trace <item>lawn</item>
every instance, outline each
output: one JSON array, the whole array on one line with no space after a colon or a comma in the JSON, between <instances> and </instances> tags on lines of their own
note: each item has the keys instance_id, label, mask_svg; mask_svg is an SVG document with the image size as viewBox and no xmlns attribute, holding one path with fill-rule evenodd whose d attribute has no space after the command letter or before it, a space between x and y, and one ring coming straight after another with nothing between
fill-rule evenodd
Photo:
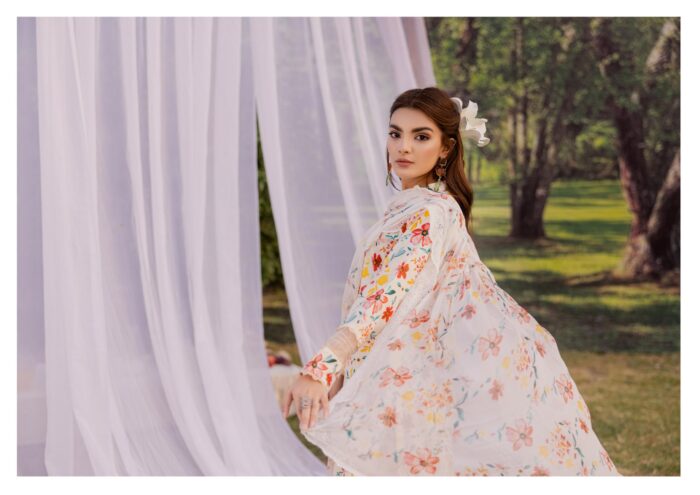
<instances>
[{"instance_id":1,"label":"lawn","mask_svg":"<svg viewBox=\"0 0 700 495\"><path fill-rule=\"evenodd\" d=\"M678 287L660 287L654 284L613 284L604 277L619 261L629 228L630 216L617 181L568 181L554 184L545 211L546 239L533 242L507 240L510 210L506 187L494 183L474 186L475 200L473 213L474 239L481 258L493 273L498 283L551 332L572 375L591 410L593 427L621 473L627 475L680 475L680 292ZM264 294L265 336L272 348L286 348L300 364L283 291L271 289ZM294 416L289 423L302 441L323 461L323 454L302 437Z\"/></svg>"}]
</instances>

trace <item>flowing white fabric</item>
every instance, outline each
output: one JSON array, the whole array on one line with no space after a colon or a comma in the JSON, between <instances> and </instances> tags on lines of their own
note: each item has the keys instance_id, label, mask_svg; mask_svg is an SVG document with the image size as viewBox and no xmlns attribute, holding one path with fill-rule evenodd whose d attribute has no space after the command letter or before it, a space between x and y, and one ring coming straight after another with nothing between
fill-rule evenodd
<instances>
[{"instance_id":1,"label":"flowing white fabric","mask_svg":"<svg viewBox=\"0 0 700 495\"><path fill-rule=\"evenodd\" d=\"M553 336L497 284L490 270L481 262L458 203L449 193L417 186L402 191L392 200L383 216L369 229L350 268L346 286L347 300L343 305L343 322L362 340L355 354L344 365L344 385L329 402L329 413L302 433L349 475L618 475L616 468L594 432L588 407L564 364Z\"/></svg>"},{"instance_id":2,"label":"flowing white fabric","mask_svg":"<svg viewBox=\"0 0 700 495\"><path fill-rule=\"evenodd\" d=\"M340 301L347 267L362 234L381 213L395 190L385 185L386 141L391 103L402 91L414 87L434 84L425 29L422 18L260 18L251 23L254 48L255 87L262 146L275 220L287 296L302 362L306 362L337 328ZM410 52L408 46L418 47L417 52Z\"/></svg>"},{"instance_id":3,"label":"flowing white fabric","mask_svg":"<svg viewBox=\"0 0 700 495\"><path fill-rule=\"evenodd\" d=\"M263 344L259 244L255 118L257 114L294 328L304 360L335 330L346 267L357 240L392 195L384 185L384 135L391 100L407 87L434 84L422 19L189 18L19 18L19 185L18 474L174 475L179 474L294 475L323 474L323 466L292 433L275 402Z\"/></svg>"}]
</instances>

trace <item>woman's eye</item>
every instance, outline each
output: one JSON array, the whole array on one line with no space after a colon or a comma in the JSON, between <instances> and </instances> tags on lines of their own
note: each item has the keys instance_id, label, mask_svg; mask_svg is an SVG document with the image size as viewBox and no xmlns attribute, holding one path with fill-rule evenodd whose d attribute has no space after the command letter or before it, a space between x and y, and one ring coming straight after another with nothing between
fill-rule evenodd
<instances>
[{"instance_id":1,"label":"woman's eye","mask_svg":"<svg viewBox=\"0 0 700 495\"><path fill-rule=\"evenodd\" d=\"M419 135L416 137L425 138L420 140L423 141L430 139L430 137L426 135ZM394 137L399 137L395 134L398 134L394 131L390 131L389 134L389 136Z\"/></svg>"}]
</instances>

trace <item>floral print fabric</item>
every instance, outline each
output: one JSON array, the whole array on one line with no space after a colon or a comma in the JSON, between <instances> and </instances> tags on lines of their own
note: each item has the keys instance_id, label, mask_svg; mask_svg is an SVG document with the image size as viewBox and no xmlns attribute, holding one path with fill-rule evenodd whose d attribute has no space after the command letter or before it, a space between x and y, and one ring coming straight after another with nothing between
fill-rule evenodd
<instances>
[{"instance_id":1,"label":"floral print fabric","mask_svg":"<svg viewBox=\"0 0 700 495\"><path fill-rule=\"evenodd\" d=\"M400 222L394 224L392 230L382 230L366 252L362 264L351 268L344 296L341 328L355 336L354 348L360 347L360 355L367 355L376 338L401 304L405 296L415 284L416 278L430 258L431 251L441 249L440 242L445 234L435 235L436 231L444 231L444 223L432 219L430 209L427 205L402 217ZM347 364L336 347L327 343L304 367L302 372L322 382L329 390ZM353 282L359 271L359 282ZM337 342L343 340L336 338L330 341ZM342 345L343 352L348 347Z\"/></svg>"},{"instance_id":2,"label":"floral print fabric","mask_svg":"<svg viewBox=\"0 0 700 495\"><path fill-rule=\"evenodd\" d=\"M567 368L550 333L497 284L490 270L481 262L473 242L464 225L464 217L457 201L445 192L416 187L401 191L391 200L383 217L369 229L352 262L343 297L341 325L351 330L357 339L357 348L346 363L334 358L333 350L324 346L315 359L316 378L328 384L344 372L344 385L329 401L329 413L302 433L329 457L328 472L338 475L619 475L593 430L590 413Z\"/></svg>"}]
</instances>

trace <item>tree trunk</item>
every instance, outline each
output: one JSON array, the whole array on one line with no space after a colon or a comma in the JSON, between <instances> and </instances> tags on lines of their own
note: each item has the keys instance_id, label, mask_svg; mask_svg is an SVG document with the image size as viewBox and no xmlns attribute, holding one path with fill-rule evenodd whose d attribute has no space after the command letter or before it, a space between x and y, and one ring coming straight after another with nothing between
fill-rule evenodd
<instances>
[{"instance_id":1,"label":"tree trunk","mask_svg":"<svg viewBox=\"0 0 700 495\"><path fill-rule=\"evenodd\" d=\"M602 74L612 85L606 100L611 111L617 131L618 147L618 160L621 184L625 198L632 215L631 229L622 260L614 272L618 278L642 280L663 278L669 272L675 272L680 266L680 152L676 152L662 185L657 191L649 172L647 158L644 151L644 121L649 93L654 86L653 78L674 55L663 51L675 49L671 41L675 35L673 22L665 23L658 40L647 59L645 70L646 80L644 86L634 90L633 94L625 95L621 85L626 76L620 63L620 58L625 56L615 42L611 33L611 19L605 18L596 20L595 48ZM631 105L625 105L625 99L638 99L641 103L637 110L630 110Z\"/></svg>"},{"instance_id":2,"label":"tree trunk","mask_svg":"<svg viewBox=\"0 0 700 495\"><path fill-rule=\"evenodd\" d=\"M618 147L619 152L618 161L621 183L625 198L633 217L630 236L634 237L644 232L653 204L653 194L647 171L646 159L643 152L642 115L638 112L631 112L620 106L613 104L614 121L617 129Z\"/></svg>"},{"instance_id":3,"label":"tree trunk","mask_svg":"<svg viewBox=\"0 0 700 495\"><path fill-rule=\"evenodd\" d=\"M533 239L541 238L545 236L543 220L543 212L548 189L539 188L536 176L530 176L519 185L511 183L511 230L509 234L510 238Z\"/></svg>"},{"instance_id":4,"label":"tree trunk","mask_svg":"<svg viewBox=\"0 0 700 495\"><path fill-rule=\"evenodd\" d=\"M530 163L531 158L529 144L528 127L529 102L527 88L514 95L514 103L510 110L509 117L510 142L509 155L510 195L511 217L509 237L534 239L545 236L543 221L537 198L538 182L539 175L531 170ZM524 50L524 21L522 17L515 20L515 27L513 33L513 43L511 47L511 65L513 72L513 83L518 82L527 77ZM537 168L543 164L534 164Z\"/></svg>"},{"instance_id":5,"label":"tree trunk","mask_svg":"<svg viewBox=\"0 0 700 495\"><path fill-rule=\"evenodd\" d=\"M530 239L546 237L543 215L552 183L556 176L555 168L558 160L561 141L565 139L565 118L571 111L576 93L576 67L581 51L570 54L570 47L574 46L575 37L579 35L573 27L567 30L562 44L552 45L550 57L552 67L559 67L565 72L563 96L557 98L552 96L555 92L555 79L550 75L543 97L542 107L535 121L535 140L533 149L529 145L528 118L528 107L529 97L526 89L517 104L517 111L512 118L511 129L511 160L517 170L511 172L511 229L508 237ZM522 32L522 24L520 30L516 30L514 57L511 61L521 79L527 75L521 65L523 57Z\"/></svg>"},{"instance_id":6,"label":"tree trunk","mask_svg":"<svg viewBox=\"0 0 700 495\"><path fill-rule=\"evenodd\" d=\"M644 279L661 279L669 272L673 272L680 269L680 151L677 151L663 184L658 194L646 226L646 231L630 236L621 262L616 271L616 275L627 278Z\"/></svg>"}]
</instances>

